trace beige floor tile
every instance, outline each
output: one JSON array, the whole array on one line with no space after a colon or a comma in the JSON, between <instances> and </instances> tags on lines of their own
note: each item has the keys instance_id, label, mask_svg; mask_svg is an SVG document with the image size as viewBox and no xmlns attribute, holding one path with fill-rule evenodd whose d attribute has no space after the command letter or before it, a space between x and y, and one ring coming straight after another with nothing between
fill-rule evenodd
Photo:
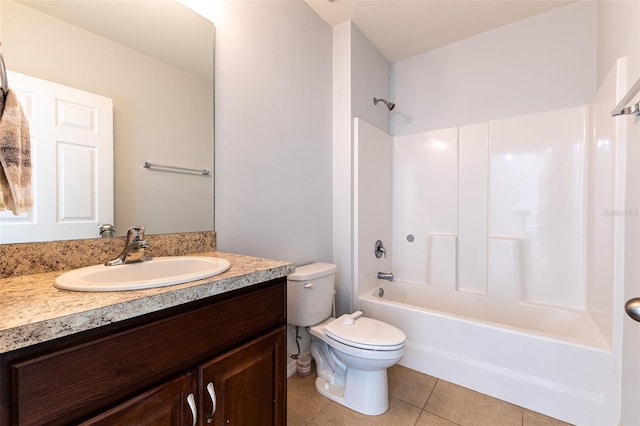
<instances>
[{"instance_id":1,"label":"beige floor tile","mask_svg":"<svg viewBox=\"0 0 640 426\"><path fill-rule=\"evenodd\" d=\"M523 422L523 409L519 407L439 379L426 405L425 410L446 419L464 426L468 425L507 426L521 426Z\"/></svg>"},{"instance_id":2,"label":"beige floor tile","mask_svg":"<svg viewBox=\"0 0 640 426\"><path fill-rule=\"evenodd\" d=\"M457 426L457 424L428 412L423 411L420 416L415 426Z\"/></svg>"},{"instance_id":3,"label":"beige floor tile","mask_svg":"<svg viewBox=\"0 0 640 426\"><path fill-rule=\"evenodd\" d=\"M414 426L421 412L419 408L395 398L390 398L390 405L388 411L378 416L368 416L354 411L332 401L312 420L317 426L338 426L342 425L355 426Z\"/></svg>"},{"instance_id":4,"label":"beige floor tile","mask_svg":"<svg viewBox=\"0 0 640 426\"><path fill-rule=\"evenodd\" d=\"M567 423L539 414L441 380L422 374L401 366L394 366L389 371L390 409L380 416L366 416L349 409L322 396L315 389L315 367L311 376L301 377L296 374L288 379L287 406L288 426L325 426L329 425L368 426L449 426L464 425L507 426L568 426ZM428 399L423 411L419 409L424 398Z\"/></svg>"},{"instance_id":5,"label":"beige floor tile","mask_svg":"<svg viewBox=\"0 0 640 426\"><path fill-rule=\"evenodd\" d=\"M524 409L524 413L523 422L523 426L569 426L570 424L544 415L539 413Z\"/></svg>"},{"instance_id":6,"label":"beige floor tile","mask_svg":"<svg viewBox=\"0 0 640 426\"><path fill-rule=\"evenodd\" d=\"M419 408L423 408L437 382L436 378L421 373L399 365L396 365L388 369L388 377L389 395L409 403Z\"/></svg>"},{"instance_id":7,"label":"beige floor tile","mask_svg":"<svg viewBox=\"0 0 640 426\"><path fill-rule=\"evenodd\" d=\"M287 413L287 426L308 426L312 424L303 418L297 413L292 413L288 408Z\"/></svg>"},{"instance_id":8,"label":"beige floor tile","mask_svg":"<svg viewBox=\"0 0 640 426\"><path fill-rule=\"evenodd\" d=\"M296 373L287 380L287 409L288 425L304 425L311 421L330 401L318 393L315 389L315 385L316 373L310 375L305 377L298 376Z\"/></svg>"}]
</instances>

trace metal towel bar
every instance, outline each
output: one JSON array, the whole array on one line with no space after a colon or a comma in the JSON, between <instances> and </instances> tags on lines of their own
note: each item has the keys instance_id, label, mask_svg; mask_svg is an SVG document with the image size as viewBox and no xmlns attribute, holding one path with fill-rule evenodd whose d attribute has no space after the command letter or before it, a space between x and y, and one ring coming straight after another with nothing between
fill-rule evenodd
<instances>
[{"instance_id":1,"label":"metal towel bar","mask_svg":"<svg viewBox=\"0 0 640 426\"><path fill-rule=\"evenodd\" d=\"M160 171L174 171L190 173L194 173L199 175L206 176L210 175L210 171L206 169L197 169L180 167L164 165L157 164L153 164L149 162L144 162L143 167L147 169L156 169Z\"/></svg>"},{"instance_id":2,"label":"metal towel bar","mask_svg":"<svg viewBox=\"0 0 640 426\"><path fill-rule=\"evenodd\" d=\"M2 91L2 95L6 97L7 94L9 89L8 82L7 73L4 60L1 49L1 42L0 44L0 90Z\"/></svg>"},{"instance_id":3,"label":"metal towel bar","mask_svg":"<svg viewBox=\"0 0 640 426\"><path fill-rule=\"evenodd\" d=\"M611 114L613 116L624 115L628 115L633 114L640 115L640 102L635 103L634 105L626 106L640 91L640 78L634 85L613 110Z\"/></svg>"}]
</instances>

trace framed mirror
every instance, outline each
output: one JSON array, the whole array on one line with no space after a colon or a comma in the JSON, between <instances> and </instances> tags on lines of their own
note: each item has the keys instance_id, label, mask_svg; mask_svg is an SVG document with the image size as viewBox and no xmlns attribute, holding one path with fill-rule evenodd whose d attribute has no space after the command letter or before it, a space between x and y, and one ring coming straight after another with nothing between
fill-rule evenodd
<instances>
[{"instance_id":1,"label":"framed mirror","mask_svg":"<svg viewBox=\"0 0 640 426\"><path fill-rule=\"evenodd\" d=\"M114 223L117 235L124 235L129 226L144 225L148 234L209 231L214 229L214 187L213 176L214 154L214 57L215 31L213 23L174 0L3 0L0 4L0 39L7 69L109 98L113 101L113 153ZM211 172L207 175L177 170L158 170L144 168L145 162ZM100 223L96 223L95 234L86 238L98 238ZM3 228L12 224L0 221L0 242ZM55 197L34 203L56 203ZM20 242L48 240L44 237Z\"/></svg>"}]
</instances>

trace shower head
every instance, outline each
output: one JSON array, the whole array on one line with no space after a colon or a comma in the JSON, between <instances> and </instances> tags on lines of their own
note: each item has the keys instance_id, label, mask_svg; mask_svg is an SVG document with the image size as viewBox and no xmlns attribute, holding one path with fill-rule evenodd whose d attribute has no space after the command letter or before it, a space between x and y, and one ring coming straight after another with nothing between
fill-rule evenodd
<instances>
[{"instance_id":1,"label":"shower head","mask_svg":"<svg viewBox=\"0 0 640 426\"><path fill-rule=\"evenodd\" d=\"M389 111L393 110L395 108L395 104L388 101L384 99L380 98L375 98L374 96L373 101L374 105L377 105L378 102L382 102L385 104Z\"/></svg>"}]
</instances>

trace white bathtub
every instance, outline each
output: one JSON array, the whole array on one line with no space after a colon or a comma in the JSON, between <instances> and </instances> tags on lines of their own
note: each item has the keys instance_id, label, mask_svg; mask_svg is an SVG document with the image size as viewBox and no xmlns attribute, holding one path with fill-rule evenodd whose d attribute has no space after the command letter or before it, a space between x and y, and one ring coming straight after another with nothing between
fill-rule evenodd
<instances>
[{"instance_id":1,"label":"white bathtub","mask_svg":"<svg viewBox=\"0 0 640 426\"><path fill-rule=\"evenodd\" d=\"M599 425L617 423L611 416L610 384L612 357L607 338L603 337L589 313L529 304L506 304L502 307L483 302L482 296L458 294L454 298L440 295L427 287L397 282L383 285L384 297L378 297L378 290L359 296L359 306L367 316L387 322L401 329L407 336L407 353L399 364L570 423L585 425L590 424Z\"/></svg>"}]
</instances>

